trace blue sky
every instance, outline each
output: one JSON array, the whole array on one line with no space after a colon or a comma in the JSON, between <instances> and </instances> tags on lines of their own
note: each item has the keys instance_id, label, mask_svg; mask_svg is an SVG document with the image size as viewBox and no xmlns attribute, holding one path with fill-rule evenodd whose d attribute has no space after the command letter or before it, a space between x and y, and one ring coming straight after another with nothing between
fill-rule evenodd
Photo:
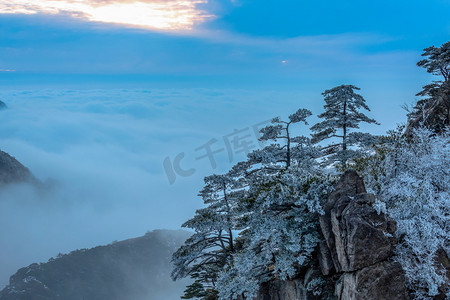
<instances>
[{"instance_id":1,"label":"blue sky","mask_svg":"<svg viewBox=\"0 0 450 300\"><path fill-rule=\"evenodd\" d=\"M176 229L203 204L197 194L202 185L202 178L214 172L224 172L244 156L234 157L232 163L224 150L217 157L217 169L212 168L207 160L197 160L199 153L195 149L215 138L223 149L223 137L237 130L245 129L276 116L285 117L300 107L312 110L311 124L323 108L322 91L343 83L358 85L372 110L368 115L380 122L380 126L362 126L363 130L381 134L405 120L405 112L400 105L414 103L419 88L435 78L416 66L423 48L444 43L450 36L450 0L412 1L326 1L186 0L77 0L1 0L0 5L0 97L10 108L0 113L0 148L18 158L42 181L50 179L59 183L55 189L43 194L28 186L16 186L0 190L0 227L10 229L0 232L0 288L19 267L79 248L90 247L140 235L147 230L162 228ZM163 162L168 158L172 161L181 153L185 154L181 167L196 169L190 177L177 177L175 183L170 184ZM302 127L299 131L308 135L308 128Z\"/></svg>"},{"instance_id":2,"label":"blue sky","mask_svg":"<svg viewBox=\"0 0 450 300\"><path fill-rule=\"evenodd\" d=\"M129 24L120 24L93 22L81 17L72 17L66 13L46 11L46 0L28 0L43 4L31 14L20 14L20 1L26 4L27 0L20 0L14 9L10 8L7 14L0 14L0 70L16 70L15 74L2 72L0 80L6 85L27 84L31 81L51 85L52 81L83 85L85 81L105 84L119 80L128 84L137 83L161 82L177 84L186 80L199 86L224 85L258 85L259 81L274 87L287 82L311 80L331 83L367 77L384 77L385 72L400 72L409 73L423 48L433 44L439 45L446 41L450 32L450 22L448 16L450 0L416 1L259 1L253 0L215 1L193 4L193 10L207 16L193 24L192 28L163 31L153 28L136 28ZM416 70L416 79L420 78L420 71ZM143 2L161 2L161 0L140 1ZM75 1L59 0L69 4ZM168 0L161 3L169 3L177 0ZM128 2L121 0L112 3Z\"/></svg>"}]
</instances>

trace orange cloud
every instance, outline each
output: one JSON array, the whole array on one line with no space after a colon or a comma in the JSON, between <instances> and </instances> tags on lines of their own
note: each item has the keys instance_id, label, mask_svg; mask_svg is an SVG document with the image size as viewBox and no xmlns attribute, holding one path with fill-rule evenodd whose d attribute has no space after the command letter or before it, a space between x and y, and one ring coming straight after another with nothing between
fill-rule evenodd
<instances>
[{"instance_id":1,"label":"orange cloud","mask_svg":"<svg viewBox=\"0 0 450 300\"><path fill-rule=\"evenodd\" d=\"M207 3L208 0L2 0L0 3L0 14L35 14L39 13L48 14L66 14L89 21L98 22L121 24L128 26L167 31L192 30L195 24L201 23L213 17L205 11L198 8L199 4Z\"/></svg>"}]
</instances>

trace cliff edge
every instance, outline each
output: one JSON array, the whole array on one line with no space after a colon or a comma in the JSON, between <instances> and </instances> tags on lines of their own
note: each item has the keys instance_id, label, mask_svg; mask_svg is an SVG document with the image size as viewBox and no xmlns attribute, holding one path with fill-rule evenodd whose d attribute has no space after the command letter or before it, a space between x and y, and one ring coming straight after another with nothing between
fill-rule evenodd
<instances>
[{"instance_id":1,"label":"cliff edge","mask_svg":"<svg viewBox=\"0 0 450 300\"><path fill-rule=\"evenodd\" d=\"M382 213L378 214L372 206L375 200L375 196L366 192L363 181L354 170L345 171L324 205L324 213L320 218L320 228L323 235L323 239L316 253L315 263L305 270L301 270L297 278L287 281L274 280L263 286L257 300L297 300L324 299L355 300L408 299L404 273L400 264L392 259L397 241L395 237L396 225L394 220Z\"/></svg>"}]
</instances>

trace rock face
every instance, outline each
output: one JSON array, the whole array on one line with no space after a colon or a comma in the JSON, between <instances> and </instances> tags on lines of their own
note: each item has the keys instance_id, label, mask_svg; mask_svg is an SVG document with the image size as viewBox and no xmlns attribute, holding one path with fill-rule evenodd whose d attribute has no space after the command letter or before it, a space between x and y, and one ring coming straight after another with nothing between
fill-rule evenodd
<instances>
[{"instance_id":1,"label":"rock face","mask_svg":"<svg viewBox=\"0 0 450 300\"><path fill-rule=\"evenodd\" d=\"M338 218L341 218L343 210L348 203L357 195L364 195L366 191L363 181L355 172L346 172L341 178L335 187L335 188L324 205L324 215L320 217L320 225L325 241L320 244L320 256L323 258L319 260L323 274L328 275L334 272L341 272L342 268L339 262L338 252L342 255L343 249L337 249L336 244L336 237L339 243L343 242L345 232L341 234L339 231L339 222Z\"/></svg>"},{"instance_id":2,"label":"rock face","mask_svg":"<svg viewBox=\"0 0 450 300\"><path fill-rule=\"evenodd\" d=\"M390 261L383 261L372 266L364 268L355 272L345 273L340 277L336 284L335 293L338 299L405 299L404 276L403 271L400 264Z\"/></svg>"},{"instance_id":3,"label":"rock face","mask_svg":"<svg viewBox=\"0 0 450 300\"><path fill-rule=\"evenodd\" d=\"M282 281L278 281L272 282L260 296L257 300L288 300L303 299L307 299L307 290L303 281L304 280L291 280L286 282Z\"/></svg>"},{"instance_id":4,"label":"rock face","mask_svg":"<svg viewBox=\"0 0 450 300\"><path fill-rule=\"evenodd\" d=\"M324 238L319 245L316 258L319 266L314 266L299 279L288 281L273 281L263 288L258 300L340 299L351 300L358 300L407 299L407 293L404 274L400 264L392 260L396 243L394 235L396 228L396 222L382 213L378 214L372 206L375 200L374 196L367 193L363 181L355 171L350 170L345 172L324 204L324 215L320 217L320 227ZM314 273L314 267L321 270Z\"/></svg>"},{"instance_id":5,"label":"rock face","mask_svg":"<svg viewBox=\"0 0 450 300\"><path fill-rule=\"evenodd\" d=\"M10 283L0 293L0 300L79 300L83 299L102 300L159 300L163 299L172 300L179 299L188 281L173 282L170 277L171 268L170 261L172 254L184 241L190 234L185 231L158 230L148 233L144 236L90 249L79 250L51 259L46 263L34 264L19 270L10 279Z\"/></svg>"},{"instance_id":6,"label":"rock face","mask_svg":"<svg viewBox=\"0 0 450 300\"><path fill-rule=\"evenodd\" d=\"M321 277L319 269L313 267L308 269L304 275L297 279L286 281L277 280L269 283L262 287L259 295L256 300L297 300L301 299L308 300L324 299L333 294L332 286L327 282L322 279L318 280Z\"/></svg>"},{"instance_id":7,"label":"rock face","mask_svg":"<svg viewBox=\"0 0 450 300\"><path fill-rule=\"evenodd\" d=\"M0 185L13 183L28 182L32 182L36 180L29 170L13 157L7 153L0 150Z\"/></svg>"},{"instance_id":8,"label":"rock face","mask_svg":"<svg viewBox=\"0 0 450 300\"><path fill-rule=\"evenodd\" d=\"M394 221L383 214L379 214L371 207L375 200L374 196L366 193L362 179L353 171L347 171L342 177L337 185L335 190L329 197L328 201L325 206L325 215L321 216L320 221L321 228L326 242L321 244L321 256L326 257L326 252L330 253L331 259L336 272L352 272L385 260L393 255L396 242L394 235L396 229L396 225ZM327 276L331 271L328 266L330 257L323 261L320 260L323 273ZM328 249L324 249L325 243Z\"/></svg>"}]
</instances>

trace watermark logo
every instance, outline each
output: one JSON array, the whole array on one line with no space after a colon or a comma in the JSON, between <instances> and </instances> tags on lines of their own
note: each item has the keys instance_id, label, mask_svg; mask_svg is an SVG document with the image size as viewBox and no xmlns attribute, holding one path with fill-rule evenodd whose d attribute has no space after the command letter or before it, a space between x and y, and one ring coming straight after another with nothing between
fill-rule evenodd
<instances>
[{"instance_id":1,"label":"watermark logo","mask_svg":"<svg viewBox=\"0 0 450 300\"><path fill-rule=\"evenodd\" d=\"M233 163L237 155L242 153L246 155L253 150L264 145L259 139L261 135L260 130L269 124L272 119L257 123L251 126L240 129L235 129L231 132L222 136L220 139L212 138L202 145L194 149L195 152L199 152L199 156L195 157L195 161L207 159L210 165L213 170L217 168L216 155L222 152L226 152L230 163ZM166 157L163 162L163 166L169 182L171 185L175 183L178 177L188 177L194 175L197 169L190 167L182 166L182 161L185 157L185 152L181 152L174 157Z\"/></svg>"}]
</instances>

